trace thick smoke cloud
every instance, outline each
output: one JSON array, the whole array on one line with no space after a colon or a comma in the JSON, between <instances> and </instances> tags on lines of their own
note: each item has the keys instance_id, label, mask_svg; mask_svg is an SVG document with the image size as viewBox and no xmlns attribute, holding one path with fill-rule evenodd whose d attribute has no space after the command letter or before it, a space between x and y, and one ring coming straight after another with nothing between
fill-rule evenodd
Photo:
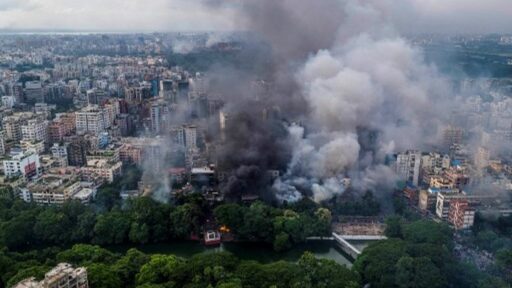
<instances>
[{"instance_id":1,"label":"thick smoke cloud","mask_svg":"<svg viewBox=\"0 0 512 288\"><path fill-rule=\"evenodd\" d=\"M318 202L329 199L344 192L348 185L359 191L388 190L393 187L396 177L389 167L383 165L386 156L394 152L409 149L429 148L440 142L440 132L451 105L449 85L438 74L436 69L425 64L421 52L414 48L398 35L389 19L391 7L386 5L390 2L349 0L295 1L248 0L240 4L240 17L251 30L272 46L274 60L273 75L279 75L288 81L275 81L271 89L282 93L269 93L271 104L294 103L298 97L306 109L301 117L284 111L282 118L298 120L301 124L287 125L288 148L291 152L285 173L274 182L273 188L278 199L292 201L299 199L303 194L310 195ZM257 155L266 155L265 150L255 149ZM256 139L261 140L261 135L256 133ZM259 131L267 135L264 129ZM272 137L262 142L271 141Z\"/></svg>"}]
</instances>

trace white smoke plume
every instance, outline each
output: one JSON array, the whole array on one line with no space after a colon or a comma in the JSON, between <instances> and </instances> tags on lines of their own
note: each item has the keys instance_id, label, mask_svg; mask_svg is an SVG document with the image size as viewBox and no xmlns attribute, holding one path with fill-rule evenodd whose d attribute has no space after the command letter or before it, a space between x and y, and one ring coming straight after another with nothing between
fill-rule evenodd
<instances>
[{"instance_id":1,"label":"white smoke plume","mask_svg":"<svg viewBox=\"0 0 512 288\"><path fill-rule=\"evenodd\" d=\"M342 193L346 189L339 179L349 175L353 178L354 188L360 190L374 189L393 186L396 177L390 168L382 165L385 156L393 152L409 149L417 149L438 143L441 128L445 117L442 112L450 108L448 84L438 75L436 70L423 62L422 54L393 32L382 20L380 11L368 1L346 1L344 8L346 21L339 26L337 37L332 47L314 52L296 75L296 80L300 85L310 110L307 126L309 134L295 126L290 127L290 134L294 139L293 157L287 173L278 181L289 184L284 190L276 187L278 194L295 195L293 178L308 179L314 200L320 202ZM363 139L359 135L359 130L374 131L378 136L374 151L365 156Z\"/></svg>"},{"instance_id":2,"label":"white smoke plume","mask_svg":"<svg viewBox=\"0 0 512 288\"><path fill-rule=\"evenodd\" d=\"M265 0L248 0L239 3L239 19L241 23L271 45L279 75L289 75L299 91L300 97L307 107L306 114L299 119L303 125L290 125L288 129L292 154L286 173L276 180L273 187L279 200L296 201L301 195L311 193L314 200L320 202L343 193L346 188L344 179L350 176L353 189L364 190L386 189L393 186L396 178L392 170L383 164L387 155L403 150L429 148L439 143L441 131L453 102L450 87L433 66L425 64L422 52L400 37L392 25L395 8L393 1L364 0L285 0L281 1ZM229 1L209 0L217 4L229 5ZM278 96L286 100L293 96L285 93Z\"/></svg>"}]
</instances>

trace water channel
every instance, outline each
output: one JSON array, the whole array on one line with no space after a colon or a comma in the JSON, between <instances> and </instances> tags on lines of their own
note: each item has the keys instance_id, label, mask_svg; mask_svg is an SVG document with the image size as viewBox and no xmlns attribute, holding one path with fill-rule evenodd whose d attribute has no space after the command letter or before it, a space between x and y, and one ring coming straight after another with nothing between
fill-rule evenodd
<instances>
[{"instance_id":1,"label":"water channel","mask_svg":"<svg viewBox=\"0 0 512 288\"><path fill-rule=\"evenodd\" d=\"M341 250L334 241L310 241L304 244L296 246L291 250L284 252L275 252L270 245L257 244L253 243L224 243L220 246L211 248L205 246L198 242L190 242L180 242L161 244L150 244L138 246L132 246L124 245L109 247L110 251L123 253L130 248L136 248L141 251L148 254L170 254L185 258L201 253L215 253L223 251L231 252L239 258L243 260L254 260L263 263L267 263L281 260L294 262L298 260L304 252L309 251L313 253L316 257L334 260L338 263L350 267L352 264L352 259ZM368 243L358 241L354 243L357 248L362 250Z\"/></svg>"}]
</instances>

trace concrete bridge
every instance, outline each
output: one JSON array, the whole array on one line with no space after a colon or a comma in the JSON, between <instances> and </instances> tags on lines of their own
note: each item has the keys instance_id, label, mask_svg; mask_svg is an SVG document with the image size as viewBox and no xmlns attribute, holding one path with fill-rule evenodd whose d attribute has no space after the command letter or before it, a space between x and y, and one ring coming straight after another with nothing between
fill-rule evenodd
<instances>
[{"instance_id":1,"label":"concrete bridge","mask_svg":"<svg viewBox=\"0 0 512 288\"><path fill-rule=\"evenodd\" d=\"M338 233L333 232L332 235L334 239L339 245L342 250L349 255L354 259L356 259L361 253L361 251L360 251L351 244L345 240L342 236L337 234Z\"/></svg>"},{"instance_id":2,"label":"concrete bridge","mask_svg":"<svg viewBox=\"0 0 512 288\"><path fill-rule=\"evenodd\" d=\"M331 237L324 237L320 236L308 237L307 240L324 240L335 241L344 252L349 255L355 260L362 252L347 241L373 241L384 240L388 237L381 235L341 235L333 232Z\"/></svg>"},{"instance_id":3,"label":"concrete bridge","mask_svg":"<svg viewBox=\"0 0 512 288\"><path fill-rule=\"evenodd\" d=\"M359 241L374 241L383 240L387 239L387 237L382 235L338 235L341 237L346 240Z\"/></svg>"}]
</instances>

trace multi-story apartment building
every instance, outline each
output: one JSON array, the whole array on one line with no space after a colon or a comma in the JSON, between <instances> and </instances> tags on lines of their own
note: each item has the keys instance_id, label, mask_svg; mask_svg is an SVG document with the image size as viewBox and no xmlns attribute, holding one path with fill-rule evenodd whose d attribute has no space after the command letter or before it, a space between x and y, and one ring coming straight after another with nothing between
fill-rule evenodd
<instances>
[{"instance_id":1,"label":"multi-story apartment building","mask_svg":"<svg viewBox=\"0 0 512 288\"><path fill-rule=\"evenodd\" d=\"M67 149L69 149L64 145L59 145L58 143L54 143L54 144L50 149L52 154L53 160L54 158L56 162L58 167L67 167L68 165L68 153Z\"/></svg>"},{"instance_id":2,"label":"multi-story apartment building","mask_svg":"<svg viewBox=\"0 0 512 288\"><path fill-rule=\"evenodd\" d=\"M55 175L49 174L40 178L38 181L29 183L24 187L20 187L20 197L27 202L33 202L38 204L61 205L67 201L73 199L79 200L84 204L88 204L95 196L96 192L96 188L88 183L82 183L77 175Z\"/></svg>"},{"instance_id":3,"label":"multi-story apartment building","mask_svg":"<svg viewBox=\"0 0 512 288\"><path fill-rule=\"evenodd\" d=\"M395 171L400 178L401 179L410 183L415 186L418 186L420 170L421 157L421 153L418 151L406 151L408 152L398 154L394 165Z\"/></svg>"},{"instance_id":4,"label":"multi-story apartment building","mask_svg":"<svg viewBox=\"0 0 512 288\"><path fill-rule=\"evenodd\" d=\"M9 117L5 117L2 122L3 127L5 132L5 139L7 140L14 141L18 141L22 139L22 129L21 131L22 124L21 119L18 117L11 116Z\"/></svg>"},{"instance_id":5,"label":"multi-story apartment building","mask_svg":"<svg viewBox=\"0 0 512 288\"><path fill-rule=\"evenodd\" d=\"M2 156L6 154L5 136L5 132L0 130L0 156Z\"/></svg>"},{"instance_id":6,"label":"multi-story apartment building","mask_svg":"<svg viewBox=\"0 0 512 288\"><path fill-rule=\"evenodd\" d=\"M70 264L66 263L60 263L55 267L47 273L45 274L45 278L41 281L36 281L34 277L29 278L24 280L12 287L14 288L87 288L89 287L88 283L87 272L86 268L83 267L75 268Z\"/></svg>"},{"instance_id":7,"label":"multi-story apartment building","mask_svg":"<svg viewBox=\"0 0 512 288\"><path fill-rule=\"evenodd\" d=\"M78 134L91 133L97 135L109 128L109 122L105 110L95 105L90 105L77 112L76 113L76 129Z\"/></svg>"},{"instance_id":8,"label":"multi-story apartment building","mask_svg":"<svg viewBox=\"0 0 512 288\"><path fill-rule=\"evenodd\" d=\"M117 177L121 175L122 171L122 161L116 162L110 162L105 159L94 159L87 161L87 166L82 168L82 172L83 172L85 176L96 176L101 178L110 183L114 182Z\"/></svg>"},{"instance_id":9,"label":"multi-story apartment building","mask_svg":"<svg viewBox=\"0 0 512 288\"><path fill-rule=\"evenodd\" d=\"M12 149L10 155L10 159L4 160L3 163L4 174L9 178L20 176L22 176L27 179L30 178L36 178L40 176L41 172L41 166L40 162L39 155L33 151L24 151L20 149Z\"/></svg>"},{"instance_id":10,"label":"multi-story apartment building","mask_svg":"<svg viewBox=\"0 0 512 288\"><path fill-rule=\"evenodd\" d=\"M22 134L22 139L28 141L42 141L48 144L48 121L37 118L33 119L30 119L26 124L21 126Z\"/></svg>"},{"instance_id":11,"label":"multi-story apartment building","mask_svg":"<svg viewBox=\"0 0 512 288\"><path fill-rule=\"evenodd\" d=\"M473 226L475 217L475 209L470 201L463 199L456 199L450 202L450 206L448 214L448 221L453 225L455 229L459 230L463 229L467 229Z\"/></svg>"}]
</instances>

